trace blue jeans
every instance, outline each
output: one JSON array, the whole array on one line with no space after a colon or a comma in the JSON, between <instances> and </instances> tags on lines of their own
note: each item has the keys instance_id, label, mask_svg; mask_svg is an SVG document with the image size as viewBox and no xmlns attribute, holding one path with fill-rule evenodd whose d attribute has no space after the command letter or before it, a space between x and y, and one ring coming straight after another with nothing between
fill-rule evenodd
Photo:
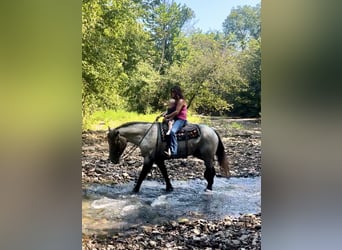
<instances>
[{"instance_id":1,"label":"blue jeans","mask_svg":"<svg viewBox=\"0 0 342 250\"><path fill-rule=\"evenodd\" d=\"M170 135L170 146L171 154L173 155L177 155L178 146L176 134L186 123L188 121L184 120L182 120L178 119L180 120L175 120L175 121L172 127Z\"/></svg>"}]
</instances>

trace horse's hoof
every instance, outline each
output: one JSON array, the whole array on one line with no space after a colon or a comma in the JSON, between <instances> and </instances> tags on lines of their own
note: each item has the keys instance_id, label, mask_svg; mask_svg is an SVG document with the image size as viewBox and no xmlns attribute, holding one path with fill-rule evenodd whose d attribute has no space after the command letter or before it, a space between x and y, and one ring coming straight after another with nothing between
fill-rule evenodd
<instances>
[{"instance_id":1,"label":"horse's hoof","mask_svg":"<svg viewBox=\"0 0 342 250\"><path fill-rule=\"evenodd\" d=\"M139 189L135 188L131 191L134 193L138 193L139 191Z\"/></svg>"},{"instance_id":2,"label":"horse's hoof","mask_svg":"<svg viewBox=\"0 0 342 250\"><path fill-rule=\"evenodd\" d=\"M168 187L167 189L166 187L166 192L170 192L173 191L173 187Z\"/></svg>"},{"instance_id":3,"label":"horse's hoof","mask_svg":"<svg viewBox=\"0 0 342 250\"><path fill-rule=\"evenodd\" d=\"M213 192L212 189L209 189L207 188L203 191L206 193L211 194Z\"/></svg>"}]
</instances>

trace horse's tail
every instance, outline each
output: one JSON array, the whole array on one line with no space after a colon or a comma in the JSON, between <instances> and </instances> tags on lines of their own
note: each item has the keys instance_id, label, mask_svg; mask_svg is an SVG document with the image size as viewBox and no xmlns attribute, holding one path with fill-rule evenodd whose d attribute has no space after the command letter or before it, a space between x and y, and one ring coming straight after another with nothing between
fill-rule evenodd
<instances>
[{"instance_id":1,"label":"horse's tail","mask_svg":"<svg viewBox=\"0 0 342 250\"><path fill-rule=\"evenodd\" d=\"M228 160L225 151L224 146L220 137L218 133L214 130L218 138L219 142L218 141L218 146L216 151L216 155L220 166L220 170L223 175L227 177L229 177L230 176Z\"/></svg>"}]
</instances>

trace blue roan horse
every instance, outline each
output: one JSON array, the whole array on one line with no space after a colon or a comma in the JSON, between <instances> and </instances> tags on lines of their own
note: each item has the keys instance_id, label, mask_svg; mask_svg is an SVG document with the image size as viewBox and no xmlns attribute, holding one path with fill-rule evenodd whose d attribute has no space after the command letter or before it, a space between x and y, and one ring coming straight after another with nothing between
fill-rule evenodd
<instances>
[{"instance_id":1,"label":"blue roan horse","mask_svg":"<svg viewBox=\"0 0 342 250\"><path fill-rule=\"evenodd\" d=\"M130 123L126 123L114 129L109 129L108 135L109 151L109 157L112 163L117 164L127 144L127 141L136 145L140 148L144 161L142 170L135 186L132 192L139 192L140 187L147 174L151 170L153 163L156 163L160 170L166 182L166 191L172 191L173 189L168 176L166 167L164 162L167 158L163 153L166 147L166 142L162 140L164 135L160 132L161 123L131 122ZM213 163L215 154L220 165L220 170L224 176L229 176L229 169L224 147L222 142L217 132L213 129L205 125L200 125L198 125L198 132L197 137L181 141L178 142L178 158L185 158L189 155L192 155L204 161L206 169L205 168L204 176L207 181L207 189L212 190L213 181L214 183L215 169Z\"/></svg>"}]
</instances>

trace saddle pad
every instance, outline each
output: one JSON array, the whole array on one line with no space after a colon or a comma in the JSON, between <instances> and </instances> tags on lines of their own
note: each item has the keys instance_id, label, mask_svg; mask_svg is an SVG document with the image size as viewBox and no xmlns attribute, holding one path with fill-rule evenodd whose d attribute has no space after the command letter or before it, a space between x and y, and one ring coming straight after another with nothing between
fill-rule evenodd
<instances>
[{"instance_id":1,"label":"saddle pad","mask_svg":"<svg viewBox=\"0 0 342 250\"><path fill-rule=\"evenodd\" d=\"M198 125L194 124L187 123L187 125L180 129L176 134L177 140L180 141L196 138L200 136L200 130ZM162 141L166 141L167 137L166 133L168 130L167 124L163 123L161 123L161 135Z\"/></svg>"}]
</instances>

